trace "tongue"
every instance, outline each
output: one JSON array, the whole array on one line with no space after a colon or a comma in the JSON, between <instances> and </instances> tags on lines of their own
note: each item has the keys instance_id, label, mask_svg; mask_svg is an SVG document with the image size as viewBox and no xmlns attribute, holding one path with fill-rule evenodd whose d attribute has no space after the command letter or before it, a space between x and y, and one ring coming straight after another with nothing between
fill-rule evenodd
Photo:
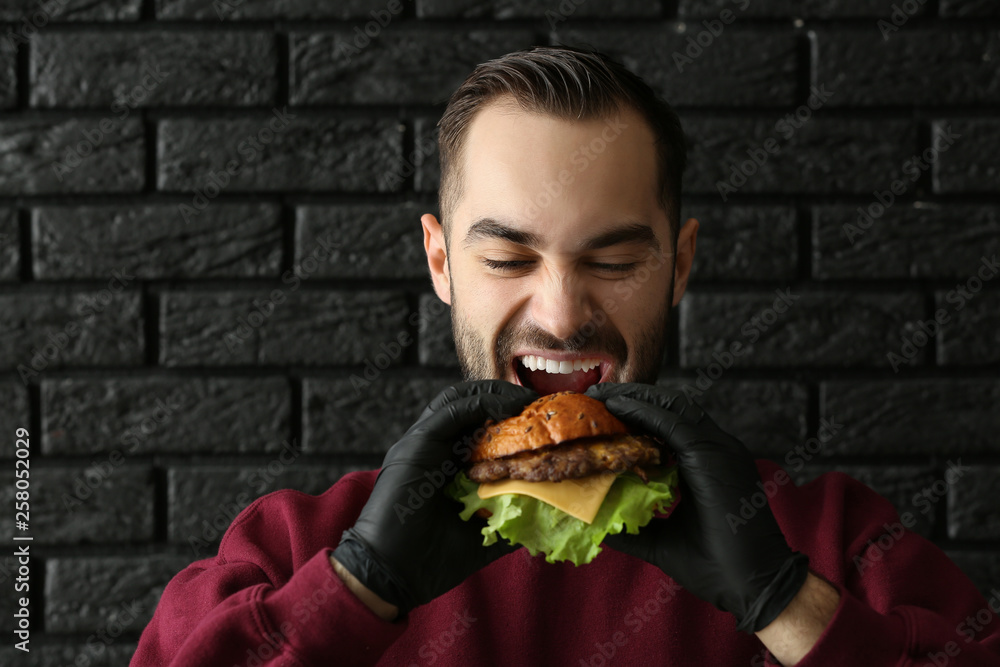
<instances>
[{"instance_id":1,"label":"tongue","mask_svg":"<svg viewBox=\"0 0 1000 667\"><path fill-rule=\"evenodd\" d=\"M596 367L588 371L575 371L569 374L549 373L543 370L533 371L521 366L521 380L540 395L546 395L563 391L571 391L582 393L590 386L597 383L600 379L600 366Z\"/></svg>"}]
</instances>

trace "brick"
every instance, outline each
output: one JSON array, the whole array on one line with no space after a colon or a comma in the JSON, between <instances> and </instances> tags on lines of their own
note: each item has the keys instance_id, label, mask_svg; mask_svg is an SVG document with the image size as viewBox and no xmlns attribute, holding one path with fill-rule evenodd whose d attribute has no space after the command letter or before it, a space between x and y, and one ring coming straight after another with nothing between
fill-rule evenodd
<instances>
[{"instance_id":1,"label":"brick","mask_svg":"<svg viewBox=\"0 0 1000 667\"><path fill-rule=\"evenodd\" d=\"M459 364L451 326L451 307L439 299L435 293L420 295L418 320L419 360L421 366L432 367L458 368Z\"/></svg>"},{"instance_id":2,"label":"brick","mask_svg":"<svg viewBox=\"0 0 1000 667\"><path fill-rule=\"evenodd\" d=\"M18 281L20 272L20 231L17 210L10 208L0 208L0 283Z\"/></svg>"},{"instance_id":3,"label":"brick","mask_svg":"<svg viewBox=\"0 0 1000 667\"><path fill-rule=\"evenodd\" d=\"M820 386L820 414L844 425L843 434L827 447L832 453L848 455L872 455L876 456L993 453L1000 451L1000 444L995 435L1000 428L1000 414L994 409L1000 399L1000 382L984 379L926 379L864 381L825 381Z\"/></svg>"},{"instance_id":4,"label":"brick","mask_svg":"<svg viewBox=\"0 0 1000 667\"><path fill-rule=\"evenodd\" d=\"M813 220L813 276L820 279L950 278L967 277L983 256L1000 252L1000 207L917 202L913 204L897 204L886 209L882 216L870 222L859 213L857 206L822 206L815 209Z\"/></svg>"},{"instance_id":5,"label":"brick","mask_svg":"<svg viewBox=\"0 0 1000 667\"><path fill-rule=\"evenodd\" d=\"M687 368L731 365L737 367L789 367L808 364L835 367L887 365L886 352L899 350L905 322L923 316L921 296L913 292L890 293L802 292L796 288L781 288L784 298L799 297L788 304L777 296L777 291L764 292L717 293L687 292L680 305L680 340L681 366ZM783 313L777 311L775 304L788 309ZM737 343L736 353L730 354Z\"/></svg>"},{"instance_id":6,"label":"brick","mask_svg":"<svg viewBox=\"0 0 1000 667\"><path fill-rule=\"evenodd\" d=\"M443 104L478 64L521 48L532 41L532 33L524 30L491 30L457 31L453 28L422 26L419 31L409 27L396 26L371 38L347 28L323 33L294 33L290 35L290 101L297 106L324 104Z\"/></svg>"},{"instance_id":7,"label":"brick","mask_svg":"<svg viewBox=\"0 0 1000 667\"><path fill-rule=\"evenodd\" d=\"M38 107L96 107L110 110L109 121L121 119L138 107L208 105L251 106L273 104L276 96L278 55L274 35L268 32L191 31L183 32L102 32L93 33L42 33L34 40L31 52L31 105Z\"/></svg>"},{"instance_id":8,"label":"brick","mask_svg":"<svg viewBox=\"0 0 1000 667\"><path fill-rule=\"evenodd\" d=\"M437 141L438 131L436 126L438 119L421 118L414 122L414 131L416 148L412 159L408 162L404 161L399 169L393 174L406 175L408 165L414 169L414 189L419 192L437 192L440 181L440 166Z\"/></svg>"},{"instance_id":9,"label":"brick","mask_svg":"<svg viewBox=\"0 0 1000 667\"><path fill-rule=\"evenodd\" d=\"M0 49L0 108L14 107L18 102L17 92L16 56L13 50L6 49L10 45L6 36L2 37L4 49Z\"/></svg>"},{"instance_id":10,"label":"brick","mask_svg":"<svg viewBox=\"0 0 1000 667\"><path fill-rule=\"evenodd\" d=\"M151 204L140 206L47 206L33 210L33 237L34 275L40 279L98 278L117 268L140 279L279 276L282 253L282 231L278 206L274 204L229 204L218 202L186 221L175 204Z\"/></svg>"},{"instance_id":11,"label":"brick","mask_svg":"<svg viewBox=\"0 0 1000 667\"><path fill-rule=\"evenodd\" d=\"M271 19L357 19L376 20L370 12L387 12L393 17L393 12L389 9L387 0L343 0L327 3L317 3L310 0L221 0L217 3L207 3L200 0L156 0L157 19L198 19L212 22ZM385 14L378 13L379 17L385 22ZM366 24L360 23L362 30Z\"/></svg>"},{"instance_id":12,"label":"brick","mask_svg":"<svg viewBox=\"0 0 1000 667\"><path fill-rule=\"evenodd\" d=\"M345 292L296 291L296 286L275 286L254 291L236 290L221 292L188 292L166 291L161 298L161 363L168 366L193 365L214 366L244 364L267 365L303 364L308 365L337 364L360 364L367 357L379 352L377 342L387 335L393 337L404 328L408 309L403 294L383 291ZM308 341L330 341L328 345L289 345L288 341ZM254 303L255 298L271 313L266 319ZM269 305L275 291L281 291L282 303Z\"/></svg>"},{"instance_id":13,"label":"brick","mask_svg":"<svg viewBox=\"0 0 1000 667\"><path fill-rule=\"evenodd\" d=\"M813 480L825 473L835 471L842 472L863 483L891 502L901 518L905 518L904 525L910 525L911 530L925 537L929 537L933 531L938 510L938 503L933 499L942 500L943 496L934 496L932 489L934 483L941 479L942 471L926 466L908 466L904 465L878 466L810 465L800 473L792 475L796 484L801 485ZM920 496L925 489L929 490L928 495Z\"/></svg>"},{"instance_id":14,"label":"brick","mask_svg":"<svg viewBox=\"0 0 1000 667\"><path fill-rule=\"evenodd\" d=\"M412 149L407 145L404 155L378 176L379 183L385 190L407 189L406 183L409 178L413 177L414 189L421 191L437 192L438 171L437 154L437 143L438 133L435 126L436 120L421 118L413 121L415 140ZM436 203L434 207L427 207L431 211L436 212Z\"/></svg>"},{"instance_id":15,"label":"brick","mask_svg":"<svg viewBox=\"0 0 1000 667\"><path fill-rule=\"evenodd\" d=\"M941 16L950 17L1000 17L1000 6L992 0L941 0L939 6L939 11Z\"/></svg>"},{"instance_id":16,"label":"brick","mask_svg":"<svg viewBox=\"0 0 1000 667\"><path fill-rule=\"evenodd\" d=\"M620 62L640 76L673 106L709 105L730 106L763 105L791 105L796 101L797 37L792 31L746 30L723 25L723 31L705 48L694 41L705 28L698 24L681 24L658 24L645 28L603 28L567 30L559 35L559 43L592 45Z\"/></svg>"},{"instance_id":17,"label":"brick","mask_svg":"<svg viewBox=\"0 0 1000 667\"><path fill-rule=\"evenodd\" d=\"M56 290L0 294L0 329L8 332L0 347L0 358L5 366L14 366L25 381L54 368L111 365L136 365L142 363L144 346L141 295L134 290L116 291L107 288L84 291L61 288Z\"/></svg>"},{"instance_id":18,"label":"brick","mask_svg":"<svg viewBox=\"0 0 1000 667\"><path fill-rule=\"evenodd\" d=\"M382 456L415 422L431 400L444 388L462 380L458 374L443 378L417 377L402 377L382 372L368 376L360 372L348 377L334 379L308 378L303 382L304 423L303 427L304 451L311 452L341 454L364 454Z\"/></svg>"},{"instance_id":19,"label":"brick","mask_svg":"<svg viewBox=\"0 0 1000 667\"><path fill-rule=\"evenodd\" d=\"M150 466L125 463L116 467L105 459L89 460L87 467L31 467L31 508L28 534L34 537L33 543L46 545L121 542L148 540L153 538L153 472ZM0 518L0 536L9 543L14 530L14 513L10 513ZM0 492L0 498L5 506L13 507L15 487L8 483Z\"/></svg>"},{"instance_id":20,"label":"brick","mask_svg":"<svg viewBox=\"0 0 1000 667\"><path fill-rule=\"evenodd\" d=\"M781 456L805 440L808 390L804 384L792 382L712 380L706 376L690 378L660 378L655 384L681 392L697 404L724 430L742 441L756 457Z\"/></svg>"},{"instance_id":21,"label":"brick","mask_svg":"<svg viewBox=\"0 0 1000 667\"><path fill-rule=\"evenodd\" d=\"M612 0L600 3L565 3L569 10L564 12L559 8L564 5L538 0L498 0L494 2L483 0L417 0L417 18L486 18L505 19L528 18L545 18L552 28L571 18L595 17L606 18L649 18L661 16L660 3L655 0Z\"/></svg>"},{"instance_id":22,"label":"brick","mask_svg":"<svg viewBox=\"0 0 1000 667\"><path fill-rule=\"evenodd\" d=\"M931 30L907 26L883 39L873 39L873 28L817 31L816 80L823 83L833 91L829 105L857 107L893 105L959 105L996 104L1000 99L1000 83L996 76L996 62L1000 57L1000 31L935 28Z\"/></svg>"},{"instance_id":23,"label":"brick","mask_svg":"<svg viewBox=\"0 0 1000 667\"><path fill-rule=\"evenodd\" d=\"M322 239L337 246L328 261L319 261L315 276L345 278L429 278L426 254L423 249L423 232L420 220L421 215L428 211L428 206L414 202L397 204L340 205L336 206L308 205L297 208L296 261L300 262L311 255L320 260L325 253L318 241Z\"/></svg>"},{"instance_id":24,"label":"brick","mask_svg":"<svg viewBox=\"0 0 1000 667\"><path fill-rule=\"evenodd\" d=\"M690 216L699 220L696 252L692 269L693 280L701 281L708 280L793 280L797 273L798 247L795 208L781 206L734 206L684 205L681 216L682 225Z\"/></svg>"},{"instance_id":25,"label":"brick","mask_svg":"<svg viewBox=\"0 0 1000 667\"><path fill-rule=\"evenodd\" d=\"M377 178L397 165L402 151L402 136L397 121L385 119L335 119L326 114L308 114L283 108L269 114L237 119L169 119L161 121L158 136L158 189L197 192L190 205L201 208L217 196L220 188L209 177L214 173L219 181L229 181L222 189L226 192L276 192L284 190L386 192L385 180ZM277 118L280 114L289 118L283 125ZM227 165L237 174L229 176Z\"/></svg>"},{"instance_id":26,"label":"brick","mask_svg":"<svg viewBox=\"0 0 1000 667\"><path fill-rule=\"evenodd\" d=\"M685 187L691 193L712 193L727 200L742 193L821 193L870 193L874 184L888 184L900 175L903 163L911 157L912 148L916 143L916 125L909 121L811 118L797 128L789 120L799 122L793 114L776 114L754 118L709 118L681 114L685 133L691 142ZM733 175L734 170L740 171L745 162L748 166L741 175L750 174L742 185ZM756 151L759 156L762 166L753 161L747 151ZM776 154L766 153L765 144L777 150ZM723 183L735 188L735 192L719 186ZM851 165L849 170L838 165Z\"/></svg>"},{"instance_id":27,"label":"brick","mask_svg":"<svg viewBox=\"0 0 1000 667\"><path fill-rule=\"evenodd\" d=\"M892 5L900 0L850 0L839 2L829 2L825 0L779 0L763 3L756 3L743 0L680 0L678 11L681 18L717 18L723 9L730 8L737 16L745 15L749 17L834 18L862 16L884 18L888 20L892 12ZM921 4L917 15L926 13L925 5Z\"/></svg>"},{"instance_id":28,"label":"brick","mask_svg":"<svg viewBox=\"0 0 1000 667\"><path fill-rule=\"evenodd\" d=\"M8 379L0 382L0 403L4 408L0 413L0 433L6 434L0 441L0 458L15 458L17 448L15 440L19 438L16 434L17 428L23 428L29 430L29 441L36 440L40 434L30 433L31 427L29 420L29 409L27 389L24 384L14 379Z\"/></svg>"},{"instance_id":29,"label":"brick","mask_svg":"<svg viewBox=\"0 0 1000 667\"><path fill-rule=\"evenodd\" d=\"M959 136L948 150L940 154L934 166L934 192L944 193L965 192L983 192L995 194L1000 186L1000 162L996 157L1000 151L1000 121L982 119L938 120L935 125L942 132L950 126L952 132Z\"/></svg>"},{"instance_id":30,"label":"brick","mask_svg":"<svg viewBox=\"0 0 1000 667\"><path fill-rule=\"evenodd\" d=\"M19 32L27 20L32 28L43 29L48 22L103 21L134 21L139 19L141 0L71 0L43 3L44 16L39 13L40 6L37 0L6 0L0 7L0 21L10 21L18 23L14 30L31 38L35 36L30 27L26 33Z\"/></svg>"},{"instance_id":31,"label":"brick","mask_svg":"<svg viewBox=\"0 0 1000 667\"><path fill-rule=\"evenodd\" d=\"M948 319L942 326L937 341L938 362L943 365L962 365L979 367L985 364L1000 362L1000 293L995 284L1000 282L995 276L992 280L993 289L989 292L974 293L972 289L982 283L971 271L969 279L960 281L952 290L935 292L937 308L945 308Z\"/></svg>"},{"instance_id":32,"label":"brick","mask_svg":"<svg viewBox=\"0 0 1000 667\"><path fill-rule=\"evenodd\" d=\"M494 18L493 10L496 0L416 0L416 14L418 18L449 18L482 19Z\"/></svg>"},{"instance_id":33,"label":"brick","mask_svg":"<svg viewBox=\"0 0 1000 667\"><path fill-rule=\"evenodd\" d=\"M321 494L347 472L369 467L347 465L343 466L317 465L297 458L301 453L293 455L297 448L297 443L284 453L284 461L277 456L260 464L233 466L216 465L191 468L171 468L168 472L168 538L170 542L186 545L185 556L189 558L203 558L215 555L221 538L236 517L257 498L280 489L295 489L311 495ZM336 547L337 537L331 536L331 547Z\"/></svg>"},{"instance_id":34,"label":"brick","mask_svg":"<svg viewBox=\"0 0 1000 667\"><path fill-rule=\"evenodd\" d=\"M101 192L137 192L144 186L145 145L142 124L137 118L128 118L107 132L100 130L100 116L88 115L66 120L18 119L0 121L0 143L8 147L5 159L0 165L0 195L24 195Z\"/></svg>"},{"instance_id":35,"label":"brick","mask_svg":"<svg viewBox=\"0 0 1000 667\"><path fill-rule=\"evenodd\" d=\"M947 550L946 554L969 578L984 597L989 598L995 595L1000 581L1000 552L992 551L967 551Z\"/></svg>"},{"instance_id":36,"label":"brick","mask_svg":"<svg viewBox=\"0 0 1000 667\"><path fill-rule=\"evenodd\" d=\"M1000 510L996 501L997 488L1000 487L1000 466L968 466L969 469L950 485L948 497L948 534L951 539L962 540L1000 540Z\"/></svg>"},{"instance_id":37,"label":"brick","mask_svg":"<svg viewBox=\"0 0 1000 667\"><path fill-rule=\"evenodd\" d=\"M191 562L182 556L163 554L138 556L112 556L77 558L54 558L46 561L46 604L45 617L46 631L57 633L90 632L101 627L108 630L108 636L116 636L121 630L138 634L150 621L164 589L171 578Z\"/></svg>"},{"instance_id":38,"label":"brick","mask_svg":"<svg viewBox=\"0 0 1000 667\"><path fill-rule=\"evenodd\" d=\"M89 667L119 667L128 663L137 649L137 643L120 638L109 646L105 644L93 633L88 639L91 643L67 644L53 642L50 638L46 638L47 644L36 646L37 639L31 644L31 667L65 667L69 665L85 664ZM23 659L24 653L17 648L0 646L0 664L15 665Z\"/></svg>"},{"instance_id":39,"label":"brick","mask_svg":"<svg viewBox=\"0 0 1000 667\"><path fill-rule=\"evenodd\" d=\"M80 455L115 451L124 458L153 453L260 453L280 450L282 438L291 436L291 399L289 383L285 378L257 376L253 378L183 378L163 377L44 380L41 389L42 411L42 447L46 455Z\"/></svg>"}]
</instances>

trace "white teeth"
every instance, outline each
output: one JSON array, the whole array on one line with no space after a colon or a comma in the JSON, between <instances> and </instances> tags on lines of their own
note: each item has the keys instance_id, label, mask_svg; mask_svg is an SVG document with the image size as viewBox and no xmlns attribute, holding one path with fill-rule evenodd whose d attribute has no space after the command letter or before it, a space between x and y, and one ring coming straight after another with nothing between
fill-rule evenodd
<instances>
[{"instance_id":1,"label":"white teeth","mask_svg":"<svg viewBox=\"0 0 1000 667\"><path fill-rule=\"evenodd\" d=\"M579 359L571 361L559 361L538 356L532 355L526 355L519 358L522 365L531 370L544 370L549 373L556 374L569 374L578 370L588 371L600 365L600 359Z\"/></svg>"}]
</instances>

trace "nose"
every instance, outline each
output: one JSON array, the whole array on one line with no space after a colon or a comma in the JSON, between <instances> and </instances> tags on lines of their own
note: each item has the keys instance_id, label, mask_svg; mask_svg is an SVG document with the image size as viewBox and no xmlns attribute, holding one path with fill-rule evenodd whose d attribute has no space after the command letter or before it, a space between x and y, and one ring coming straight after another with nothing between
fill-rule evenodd
<instances>
[{"instance_id":1,"label":"nose","mask_svg":"<svg viewBox=\"0 0 1000 667\"><path fill-rule=\"evenodd\" d=\"M569 273L557 274L550 272L534 291L532 298L531 315L536 323L561 340L569 340L594 316L590 296L584 282Z\"/></svg>"}]
</instances>

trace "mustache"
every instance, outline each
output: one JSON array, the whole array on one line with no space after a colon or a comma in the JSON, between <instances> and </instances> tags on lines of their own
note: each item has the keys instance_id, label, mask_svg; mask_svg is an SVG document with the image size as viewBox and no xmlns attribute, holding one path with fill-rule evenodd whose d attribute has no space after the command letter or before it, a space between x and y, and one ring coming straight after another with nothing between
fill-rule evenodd
<instances>
[{"instance_id":1,"label":"mustache","mask_svg":"<svg viewBox=\"0 0 1000 667\"><path fill-rule=\"evenodd\" d=\"M584 357L588 355L599 356L609 355L617 367L624 365L628 356L628 348L623 338L616 332L605 331L600 334L595 334L582 341L575 338L565 341L539 330L533 330L524 336L507 336L501 335L495 348L497 355L496 361L499 368L505 368L515 361L516 350L527 348L538 350L542 352L568 353Z\"/></svg>"}]
</instances>

